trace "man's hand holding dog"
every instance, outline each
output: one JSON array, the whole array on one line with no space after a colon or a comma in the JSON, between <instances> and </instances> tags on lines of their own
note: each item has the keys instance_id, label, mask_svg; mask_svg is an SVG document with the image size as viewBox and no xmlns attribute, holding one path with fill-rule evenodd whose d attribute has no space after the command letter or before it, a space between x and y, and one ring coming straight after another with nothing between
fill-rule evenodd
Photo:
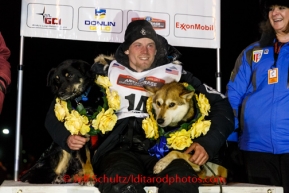
<instances>
[{"instance_id":1,"label":"man's hand holding dog","mask_svg":"<svg viewBox=\"0 0 289 193\"><path fill-rule=\"evenodd\" d=\"M190 152L194 151L194 155L193 153L192 155L189 159L189 161L190 161L195 164L199 165L203 165L208 161L209 157L205 149L198 143L194 143L183 153L192 153Z\"/></svg>"},{"instance_id":2,"label":"man's hand holding dog","mask_svg":"<svg viewBox=\"0 0 289 193\"><path fill-rule=\"evenodd\" d=\"M89 139L89 138L84 137L76 135L70 135L67 139L67 143L68 147L72 150L78 150L84 146L87 141L88 143Z\"/></svg>"}]
</instances>

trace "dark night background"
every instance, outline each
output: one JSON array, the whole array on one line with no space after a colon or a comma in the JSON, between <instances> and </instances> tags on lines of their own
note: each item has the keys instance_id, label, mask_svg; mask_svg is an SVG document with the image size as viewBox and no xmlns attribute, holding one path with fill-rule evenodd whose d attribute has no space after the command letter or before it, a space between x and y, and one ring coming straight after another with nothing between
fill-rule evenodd
<instances>
[{"instance_id":1,"label":"dark night background","mask_svg":"<svg viewBox=\"0 0 289 193\"><path fill-rule=\"evenodd\" d=\"M48 87L46 87L46 77L49 70L64 60L69 59L82 59L92 64L95 57L100 54L109 54L114 53L119 44L117 43L90 42L66 40L33 38L26 37L24 40L24 57L22 108L21 125L22 147L20 163L20 170L27 168L29 164L33 163L33 159L38 159L42 153L50 144L52 140L44 127L44 121L49 105L53 98ZM11 55L9 61L11 65L12 79L12 83L6 96L2 113L0 116L0 160L8 169L9 174L8 179L13 179L14 171L16 118L18 85L18 73L20 50L20 24L21 0L1 0L0 5L0 29L8 47L11 51ZM259 39L260 35L258 25L261 20L261 16L257 0L245 0L239 1L225 0L221 0L221 48L220 52L221 68L221 91L225 93L226 85L229 79L230 73L233 68L236 59L241 51L251 43ZM176 47L182 54L181 60L184 64L185 69L192 72L204 82L212 87L216 88L216 80L215 75L217 63L217 53L215 49L206 49L186 47ZM5 127L10 129L9 135L3 136L2 131ZM27 160L26 164L23 160Z\"/></svg>"}]
</instances>

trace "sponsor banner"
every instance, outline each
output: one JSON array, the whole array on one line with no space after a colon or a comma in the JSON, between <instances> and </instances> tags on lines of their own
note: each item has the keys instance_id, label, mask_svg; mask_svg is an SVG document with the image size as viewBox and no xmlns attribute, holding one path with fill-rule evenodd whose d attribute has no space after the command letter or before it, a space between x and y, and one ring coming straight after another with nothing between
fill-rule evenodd
<instances>
[{"instance_id":1,"label":"sponsor banner","mask_svg":"<svg viewBox=\"0 0 289 193\"><path fill-rule=\"evenodd\" d=\"M143 0L108 0L102 1L80 0L22 0L21 25L21 36L31 37L69 39L74 40L92 41L113 42L119 43L124 41L124 35L126 27L131 21L143 19L150 22L158 34L163 36L167 39L169 43L175 46L211 48L220 48L220 0L158 0L153 0L149 1Z\"/></svg>"},{"instance_id":2,"label":"sponsor banner","mask_svg":"<svg viewBox=\"0 0 289 193\"><path fill-rule=\"evenodd\" d=\"M92 7L80 7L79 9L79 13L77 25L79 31L86 32L97 32L106 33L119 34L123 31L122 26L121 24L123 20L123 16L122 11L121 9L96 9ZM115 18L116 15L119 15L119 17Z\"/></svg>"},{"instance_id":3,"label":"sponsor banner","mask_svg":"<svg viewBox=\"0 0 289 193\"><path fill-rule=\"evenodd\" d=\"M135 20L145 20L150 21L152 25L158 34L164 36L164 37L168 37L170 34L169 22L167 21L170 21L170 15L167 13L153 13L142 11L128 11L128 23Z\"/></svg>"},{"instance_id":4,"label":"sponsor banner","mask_svg":"<svg viewBox=\"0 0 289 193\"><path fill-rule=\"evenodd\" d=\"M58 6L61 11L56 14L49 10L53 10L55 9L55 5L47 5L43 6L42 4L28 4L27 7L27 18L26 23L27 27L31 28L46 29L67 30L73 30L73 16L74 12L72 6L60 5Z\"/></svg>"}]
</instances>

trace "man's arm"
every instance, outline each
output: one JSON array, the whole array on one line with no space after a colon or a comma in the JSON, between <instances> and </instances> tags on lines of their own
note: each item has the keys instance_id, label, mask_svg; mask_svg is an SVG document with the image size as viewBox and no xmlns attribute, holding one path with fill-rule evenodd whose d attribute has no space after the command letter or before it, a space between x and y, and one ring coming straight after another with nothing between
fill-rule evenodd
<instances>
[{"instance_id":1,"label":"man's arm","mask_svg":"<svg viewBox=\"0 0 289 193\"><path fill-rule=\"evenodd\" d=\"M89 139L81 136L75 135L71 135L69 131L65 128L64 123L59 121L56 117L54 112L55 100L51 103L51 105L46 116L45 122L45 126L50 135L55 143L59 145L61 147L68 152L71 152L71 150L77 150L81 148Z\"/></svg>"}]
</instances>

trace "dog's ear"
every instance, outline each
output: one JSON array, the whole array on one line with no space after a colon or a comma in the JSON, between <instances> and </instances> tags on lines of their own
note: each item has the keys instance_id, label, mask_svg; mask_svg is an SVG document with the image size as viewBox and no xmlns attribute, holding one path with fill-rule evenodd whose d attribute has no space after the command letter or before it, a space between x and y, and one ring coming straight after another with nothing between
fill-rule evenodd
<instances>
[{"instance_id":1,"label":"dog's ear","mask_svg":"<svg viewBox=\"0 0 289 193\"><path fill-rule=\"evenodd\" d=\"M52 68L48 73L47 78L47 86L50 87L51 86L53 74L55 73L56 68Z\"/></svg>"},{"instance_id":2,"label":"dog's ear","mask_svg":"<svg viewBox=\"0 0 289 193\"><path fill-rule=\"evenodd\" d=\"M91 76L90 70L91 66L90 64L84 61L80 60L74 60L71 65L76 69L80 71L83 75L87 76Z\"/></svg>"},{"instance_id":3,"label":"dog's ear","mask_svg":"<svg viewBox=\"0 0 289 193\"><path fill-rule=\"evenodd\" d=\"M191 100L193 97L195 93L194 91L187 91L182 93L181 92L180 97L186 100Z\"/></svg>"},{"instance_id":4,"label":"dog's ear","mask_svg":"<svg viewBox=\"0 0 289 193\"><path fill-rule=\"evenodd\" d=\"M149 86L147 85L143 85L144 89L148 92L149 96L154 96L156 93L160 88L156 87Z\"/></svg>"}]
</instances>

